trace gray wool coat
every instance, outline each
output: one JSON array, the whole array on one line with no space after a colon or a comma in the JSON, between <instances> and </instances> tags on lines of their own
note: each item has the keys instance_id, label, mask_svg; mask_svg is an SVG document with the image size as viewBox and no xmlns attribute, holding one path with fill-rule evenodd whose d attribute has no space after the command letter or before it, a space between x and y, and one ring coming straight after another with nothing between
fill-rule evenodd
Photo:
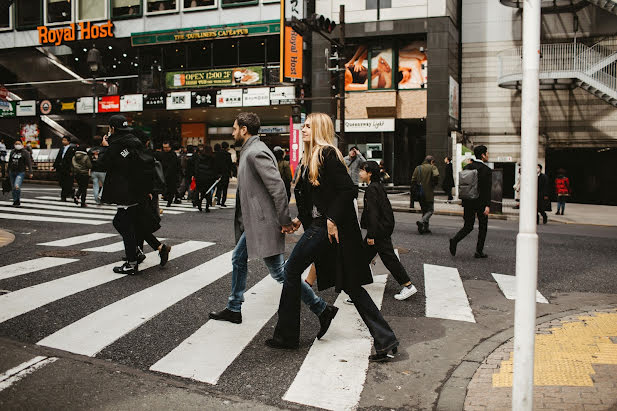
<instances>
[{"instance_id":1,"label":"gray wool coat","mask_svg":"<svg viewBox=\"0 0 617 411\"><path fill-rule=\"evenodd\" d=\"M243 231L245 233L249 258L263 258L284 253L285 249L285 235L281 233L281 226L291 224L286 188L278 170L276 159L268 147L256 136L251 136L244 144L241 150L238 171L238 180L234 226L237 243Z\"/></svg>"}]
</instances>

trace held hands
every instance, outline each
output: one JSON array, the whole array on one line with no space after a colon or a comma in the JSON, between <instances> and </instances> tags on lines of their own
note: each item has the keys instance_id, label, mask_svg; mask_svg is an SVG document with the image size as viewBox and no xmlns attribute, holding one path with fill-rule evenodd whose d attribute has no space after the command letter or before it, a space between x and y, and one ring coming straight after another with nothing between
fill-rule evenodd
<instances>
[{"instance_id":1,"label":"held hands","mask_svg":"<svg viewBox=\"0 0 617 411\"><path fill-rule=\"evenodd\" d=\"M339 240L338 229L336 225L332 220L328 219L327 222L328 239L332 244L332 238L333 236L338 244Z\"/></svg>"},{"instance_id":2,"label":"held hands","mask_svg":"<svg viewBox=\"0 0 617 411\"><path fill-rule=\"evenodd\" d=\"M488 216L490 212L490 207L487 206L487 208L486 206L483 214L486 216Z\"/></svg>"},{"instance_id":3,"label":"held hands","mask_svg":"<svg viewBox=\"0 0 617 411\"><path fill-rule=\"evenodd\" d=\"M284 234L291 234L298 230L301 224L300 220L298 218L294 218L291 223L282 227L281 232Z\"/></svg>"}]
</instances>

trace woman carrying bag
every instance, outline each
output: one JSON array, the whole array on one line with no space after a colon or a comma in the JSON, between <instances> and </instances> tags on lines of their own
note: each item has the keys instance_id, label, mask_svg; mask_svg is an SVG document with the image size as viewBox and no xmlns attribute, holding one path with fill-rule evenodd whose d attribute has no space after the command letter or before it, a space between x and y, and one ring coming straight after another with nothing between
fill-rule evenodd
<instances>
[{"instance_id":1,"label":"woman carrying bag","mask_svg":"<svg viewBox=\"0 0 617 411\"><path fill-rule=\"evenodd\" d=\"M295 190L299 215L293 222L295 230L302 224L305 230L285 264L285 278L278 311L278 320L273 337L265 342L269 347L281 349L298 348L300 333L300 297L301 275L311 264L315 263L319 291L334 286L337 292L345 291L353 301L355 307L368 328L374 340L376 354L369 356L370 361L386 361L397 351L398 342L394 333L362 285L373 283L370 269L363 259L356 258L363 253L363 241L353 203L357 190L347 171L342 154L334 145L334 128L330 117L323 113L313 113L308 116L302 130L304 148L302 173Z\"/></svg>"}]
</instances>

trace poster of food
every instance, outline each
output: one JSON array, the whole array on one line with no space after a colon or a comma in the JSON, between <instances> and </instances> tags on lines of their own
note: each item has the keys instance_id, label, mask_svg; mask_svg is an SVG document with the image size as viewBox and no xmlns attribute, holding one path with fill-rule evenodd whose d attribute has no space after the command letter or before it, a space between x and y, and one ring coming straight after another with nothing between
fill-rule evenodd
<instances>
[{"instance_id":1,"label":"poster of food","mask_svg":"<svg viewBox=\"0 0 617 411\"><path fill-rule=\"evenodd\" d=\"M370 66L371 78L370 89L391 89L393 81L393 56L392 49L379 46L373 46L371 49L371 62Z\"/></svg>"},{"instance_id":2,"label":"poster of food","mask_svg":"<svg viewBox=\"0 0 617 411\"><path fill-rule=\"evenodd\" d=\"M361 91L368 90L368 47L365 45L360 45L355 48L354 55L345 62L345 91Z\"/></svg>"},{"instance_id":3,"label":"poster of food","mask_svg":"<svg viewBox=\"0 0 617 411\"><path fill-rule=\"evenodd\" d=\"M415 41L403 45L399 50L398 74L398 89L418 89L427 87L427 65L426 42L422 41Z\"/></svg>"},{"instance_id":4,"label":"poster of food","mask_svg":"<svg viewBox=\"0 0 617 411\"><path fill-rule=\"evenodd\" d=\"M40 148L40 139L39 141L40 133L39 128L37 123L29 123L25 124L21 124L20 131L20 136L22 141L25 145L29 143L32 148Z\"/></svg>"},{"instance_id":5,"label":"poster of food","mask_svg":"<svg viewBox=\"0 0 617 411\"><path fill-rule=\"evenodd\" d=\"M258 66L251 67L242 67L230 69L197 70L193 71L173 72L166 72L166 85L168 89L180 89L206 87L246 85L255 85L263 83L263 68Z\"/></svg>"}]
</instances>

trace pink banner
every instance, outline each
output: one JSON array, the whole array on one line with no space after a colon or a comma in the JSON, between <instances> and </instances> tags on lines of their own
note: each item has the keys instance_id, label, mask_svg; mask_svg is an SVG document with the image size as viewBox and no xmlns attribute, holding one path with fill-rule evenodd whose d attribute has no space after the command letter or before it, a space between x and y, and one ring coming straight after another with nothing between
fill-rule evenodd
<instances>
[{"instance_id":1,"label":"pink banner","mask_svg":"<svg viewBox=\"0 0 617 411\"><path fill-rule=\"evenodd\" d=\"M292 175L294 174L298 164L300 161L300 157L302 152L301 129L300 130L301 124L293 124L293 119L294 118L290 117L290 131L289 144L290 166L292 171Z\"/></svg>"}]
</instances>

